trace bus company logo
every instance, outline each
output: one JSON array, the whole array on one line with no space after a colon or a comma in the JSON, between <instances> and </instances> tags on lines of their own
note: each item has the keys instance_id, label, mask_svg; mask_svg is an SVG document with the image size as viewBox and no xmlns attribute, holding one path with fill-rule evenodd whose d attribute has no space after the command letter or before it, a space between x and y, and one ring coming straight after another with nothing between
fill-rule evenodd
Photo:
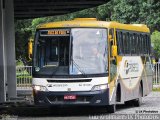
<instances>
[{"instance_id":1,"label":"bus company logo","mask_svg":"<svg viewBox=\"0 0 160 120\"><path fill-rule=\"evenodd\" d=\"M126 75L130 73L128 72L139 72L139 64L134 62L128 62L128 60L125 60L124 65L124 71Z\"/></svg>"},{"instance_id":2,"label":"bus company logo","mask_svg":"<svg viewBox=\"0 0 160 120\"><path fill-rule=\"evenodd\" d=\"M128 60L125 60L124 65L124 70L127 75L129 71L128 64Z\"/></svg>"}]
</instances>

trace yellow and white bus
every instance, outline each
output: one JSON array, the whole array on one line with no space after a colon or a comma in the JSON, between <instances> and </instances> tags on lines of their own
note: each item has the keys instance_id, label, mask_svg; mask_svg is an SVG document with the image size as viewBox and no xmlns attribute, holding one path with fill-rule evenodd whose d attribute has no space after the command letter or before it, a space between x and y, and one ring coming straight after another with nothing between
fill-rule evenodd
<instances>
[{"instance_id":1,"label":"yellow and white bus","mask_svg":"<svg viewBox=\"0 0 160 120\"><path fill-rule=\"evenodd\" d=\"M99 21L94 18L77 18L70 21L53 22L40 25L37 28L34 42L33 55L33 83L34 103L40 105L72 105L101 106L106 107L107 112L115 112L116 108L116 104L123 104L127 101L132 101L135 106L140 106L142 101L142 97L148 95L152 88L152 66L150 56L151 46L149 29L146 25L138 24L123 24L116 22Z\"/></svg>"}]
</instances>

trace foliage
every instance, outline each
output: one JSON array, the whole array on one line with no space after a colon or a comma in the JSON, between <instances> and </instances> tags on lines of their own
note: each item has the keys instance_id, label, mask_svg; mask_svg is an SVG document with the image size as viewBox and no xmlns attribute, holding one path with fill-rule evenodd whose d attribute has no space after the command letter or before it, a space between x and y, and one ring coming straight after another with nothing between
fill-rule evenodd
<instances>
[{"instance_id":1,"label":"foliage","mask_svg":"<svg viewBox=\"0 0 160 120\"><path fill-rule=\"evenodd\" d=\"M153 88L153 90L151 91L156 92L160 92L160 88Z\"/></svg>"},{"instance_id":2,"label":"foliage","mask_svg":"<svg viewBox=\"0 0 160 120\"><path fill-rule=\"evenodd\" d=\"M154 51L155 57L156 55L159 59L160 55L160 32L156 31L154 31L151 36L151 37L153 48L155 52Z\"/></svg>"},{"instance_id":3,"label":"foliage","mask_svg":"<svg viewBox=\"0 0 160 120\"><path fill-rule=\"evenodd\" d=\"M24 64L27 64L28 60L27 58L28 54L28 39L31 37L32 33L32 29L30 25L31 25L32 20L16 20L15 23L15 37L16 47L15 45L16 49L16 56L17 64L21 61L23 61Z\"/></svg>"},{"instance_id":4,"label":"foliage","mask_svg":"<svg viewBox=\"0 0 160 120\"><path fill-rule=\"evenodd\" d=\"M24 66L24 62L23 64L22 60L18 59L20 60L16 60L16 66Z\"/></svg>"},{"instance_id":5,"label":"foliage","mask_svg":"<svg viewBox=\"0 0 160 120\"><path fill-rule=\"evenodd\" d=\"M79 17L94 17L100 20L108 20L117 21L123 23L128 23L126 24L134 23L145 24L149 26L151 30L152 31L156 30L160 30L160 9L159 11L160 6L160 2L155 0L114 0L110 0L109 2L103 5L97 7L86 9L81 11L68 14L65 15L48 17L40 18L33 19L32 23L32 27L35 29L37 25L41 24L42 23L58 21L69 20Z\"/></svg>"},{"instance_id":6,"label":"foliage","mask_svg":"<svg viewBox=\"0 0 160 120\"><path fill-rule=\"evenodd\" d=\"M16 35L16 58L17 60L21 60L25 63L23 64L28 64L27 53L27 46L28 40L30 37L34 38L35 30L37 25L49 22L60 21L71 20L75 18L84 17L92 17L96 18L100 20L107 20L118 21L118 22L130 24L131 23L145 24L150 27L151 33L156 30L160 31L160 1L156 0L110 0L109 2L103 5L97 7L86 9L81 11L59 16L53 16L40 18L25 20L17 20L15 21ZM159 41L155 40L155 36L159 36L158 32L154 32L152 36L152 41L154 45L154 50L156 51L156 55L160 55L160 48L158 48ZM157 44L154 43L158 42L157 43Z\"/></svg>"},{"instance_id":7,"label":"foliage","mask_svg":"<svg viewBox=\"0 0 160 120\"><path fill-rule=\"evenodd\" d=\"M139 12L139 1L135 0L126 0L128 1L124 0L114 0L113 15L112 13L111 19L117 21L118 21L122 23L132 23L134 20L134 22L137 21L139 14L138 16Z\"/></svg>"},{"instance_id":8,"label":"foliage","mask_svg":"<svg viewBox=\"0 0 160 120\"><path fill-rule=\"evenodd\" d=\"M159 27L160 21L160 9L159 11L160 6L160 2L155 0L122 0L114 0L113 15L112 13L111 19L114 20L124 23L136 23L145 24L149 26L151 30L152 31L156 30L160 30L160 25Z\"/></svg>"}]
</instances>

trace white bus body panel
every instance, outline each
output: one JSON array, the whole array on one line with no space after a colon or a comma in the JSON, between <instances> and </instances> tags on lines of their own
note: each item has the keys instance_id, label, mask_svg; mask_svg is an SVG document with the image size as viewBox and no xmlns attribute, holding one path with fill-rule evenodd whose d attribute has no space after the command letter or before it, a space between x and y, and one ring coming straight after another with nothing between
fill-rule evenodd
<instances>
[{"instance_id":1,"label":"white bus body panel","mask_svg":"<svg viewBox=\"0 0 160 120\"><path fill-rule=\"evenodd\" d=\"M33 80L32 85L36 85L45 86L48 90L49 91L59 92L62 91L62 92L69 91L91 91L92 87L96 85L107 84L108 84L108 77L96 77L92 78L33 78ZM74 80L81 80L85 79L83 80L88 79L93 79L89 82L67 82L69 83L65 82L66 83L60 81L67 80L71 81ZM53 81L55 80L59 80L59 83L55 82L49 82L46 80L51 80L49 81L53 80Z\"/></svg>"},{"instance_id":2,"label":"white bus body panel","mask_svg":"<svg viewBox=\"0 0 160 120\"><path fill-rule=\"evenodd\" d=\"M142 75L144 68L141 58L142 57L136 56L132 56L134 57L128 56L130 57L123 57L120 65L119 72L120 77L122 80L122 82L127 89L134 89L137 85L139 81L142 76Z\"/></svg>"}]
</instances>

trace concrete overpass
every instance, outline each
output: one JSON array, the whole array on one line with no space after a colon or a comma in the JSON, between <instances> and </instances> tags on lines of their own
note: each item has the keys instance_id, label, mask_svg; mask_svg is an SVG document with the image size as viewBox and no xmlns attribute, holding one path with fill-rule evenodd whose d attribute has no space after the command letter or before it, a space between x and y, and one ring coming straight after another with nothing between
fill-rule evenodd
<instances>
[{"instance_id":1,"label":"concrete overpass","mask_svg":"<svg viewBox=\"0 0 160 120\"><path fill-rule=\"evenodd\" d=\"M14 23L14 19L27 19L32 18L49 16L60 15L69 13L92 7L94 7L105 3L110 0L0 0L0 103L6 101L7 99L14 98L17 96L16 89L16 71L15 50L15 40ZM6 97L6 90L8 90L8 97Z\"/></svg>"}]
</instances>

